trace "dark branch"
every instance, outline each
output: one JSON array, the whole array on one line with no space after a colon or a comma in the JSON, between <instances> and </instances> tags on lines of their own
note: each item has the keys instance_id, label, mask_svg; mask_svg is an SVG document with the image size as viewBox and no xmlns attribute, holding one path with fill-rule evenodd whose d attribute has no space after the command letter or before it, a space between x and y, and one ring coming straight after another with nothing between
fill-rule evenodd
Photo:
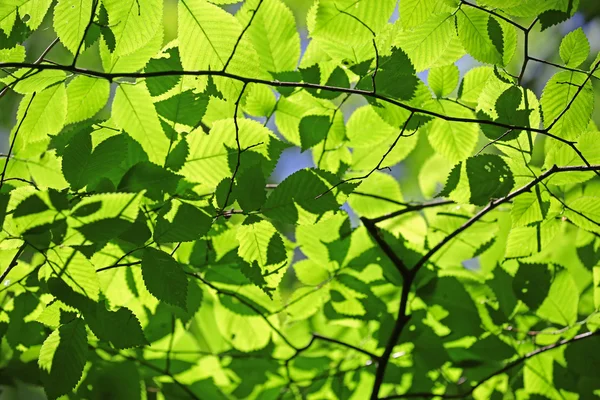
<instances>
[{"instance_id":1,"label":"dark branch","mask_svg":"<svg viewBox=\"0 0 600 400\"><path fill-rule=\"evenodd\" d=\"M587 339L599 335L600 331L593 332L587 332L576 336L570 339L565 339L555 343L540 348L526 354L510 362L500 369L492 373L474 385L467 391L461 394L455 394L449 395L445 394L423 393L412 393L397 395L393 395L381 398L379 399L381 400L407 398L435 398L458 399L464 398L469 396L480 386L489 380L496 376L506 372L533 357L540 354L577 341Z\"/></svg>"},{"instance_id":2,"label":"dark branch","mask_svg":"<svg viewBox=\"0 0 600 400\"><path fill-rule=\"evenodd\" d=\"M408 268L400 258L391 247L380 235L378 229L373 221L365 217L361 217L361 220L370 235L386 255L392 262L405 280L411 275L411 271Z\"/></svg>"}]
</instances>

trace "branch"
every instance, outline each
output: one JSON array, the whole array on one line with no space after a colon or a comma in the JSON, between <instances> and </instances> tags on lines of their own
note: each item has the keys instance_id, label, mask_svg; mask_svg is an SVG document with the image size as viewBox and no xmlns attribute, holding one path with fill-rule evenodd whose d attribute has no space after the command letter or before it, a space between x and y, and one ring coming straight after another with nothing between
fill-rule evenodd
<instances>
[{"instance_id":1,"label":"branch","mask_svg":"<svg viewBox=\"0 0 600 400\"><path fill-rule=\"evenodd\" d=\"M461 394L457 394L449 395L445 394L423 393L412 393L397 395L393 395L381 398L380 400L407 398L434 398L436 397L450 399L460 399L469 396L480 386L497 375L504 373L518 365L535 356L540 354L577 341L582 340L599 335L600 331L593 331L580 334L570 339L565 339L555 343L540 348L526 354L510 362L500 369L492 373L471 387L468 391Z\"/></svg>"},{"instance_id":2,"label":"branch","mask_svg":"<svg viewBox=\"0 0 600 400\"><path fill-rule=\"evenodd\" d=\"M2 284L8 275L14 267L18 265L18 259L21 255L25 249L27 245L26 243L23 243L19 248L4 272L0 275L0 284Z\"/></svg>"},{"instance_id":3,"label":"branch","mask_svg":"<svg viewBox=\"0 0 600 400\"><path fill-rule=\"evenodd\" d=\"M404 123L402 128L395 140L384 154L376 166L366 174L362 176L345 179L342 180L328 189L324 192L317 196L315 199L317 199L328 193L337 187L343 184L353 181L366 179L376 171L382 169L381 165L389 154L394 148L399 140L404 134L409 123L415 112L412 112Z\"/></svg>"},{"instance_id":4,"label":"branch","mask_svg":"<svg viewBox=\"0 0 600 400\"><path fill-rule=\"evenodd\" d=\"M568 142L567 140L551 134L547 130L529 127L516 126L491 120L485 120L448 116L424 109L420 109L376 93L366 90L331 86L305 82L271 81L263 79L242 76L222 71L206 70L185 71L179 70L144 72L105 72L58 64L40 64L8 62L10 63L0 63L0 68L30 68L40 70L60 70L76 74L81 74L104 79L112 81L117 78L138 78L143 79L170 76L219 76L247 83L253 83L276 87L281 87L311 89L359 95L374 98L402 108L410 112L426 115L452 122L474 123L499 127L509 129L530 131L548 136L562 142Z\"/></svg>"},{"instance_id":5,"label":"branch","mask_svg":"<svg viewBox=\"0 0 600 400\"><path fill-rule=\"evenodd\" d=\"M408 299L411 286L416 275L412 272L403 281L401 297L396 321L393 329L377 367L375 375L375 379L370 398L372 400L377 400L379 397L379 392L385 376L385 372L394 348L396 345L404 328L407 324L410 318L407 312L408 306Z\"/></svg>"},{"instance_id":6,"label":"branch","mask_svg":"<svg viewBox=\"0 0 600 400\"><path fill-rule=\"evenodd\" d=\"M96 351L101 350L106 352L115 356L119 356L137 363L148 368L166 376L169 376L175 385L182 389L192 399L196 400L200 400L200 397L199 397L185 385L180 382L168 371L162 369L143 359L140 359L133 356L128 355L112 349L105 348L101 348L90 345L90 349L91 348Z\"/></svg>"},{"instance_id":7,"label":"branch","mask_svg":"<svg viewBox=\"0 0 600 400\"><path fill-rule=\"evenodd\" d=\"M93 0L91 15L88 23L84 30L83 35L79 43L76 51L71 65L75 67L80 52L83 45L85 41L85 38L90 28L93 23L94 18L99 2L99 0Z\"/></svg>"},{"instance_id":8,"label":"branch","mask_svg":"<svg viewBox=\"0 0 600 400\"><path fill-rule=\"evenodd\" d=\"M580 166L567 166L559 167L555 165L524 186L510 193L506 196L499 199L492 200L489 204L458 228L446 236L432 248L418 261L413 270L415 274L443 247L450 241L498 206L511 200L519 195L528 191L537 184L555 173L575 171L600 171L600 165Z\"/></svg>"},{"instance_id":9,"label":"branch","mask_svg":"<svg viewBox=\"0 0 600 400\"><path fill-rule=\"evenodd\" d=\"M244 28L239 36L229 57L223 67L222 71L226 71L227 68L229 64L234 56L238 46L241 42L242 38L246 32L250 27L264 0L259 0L259 2L250 19L248 23Z\"/></svg>"},{"instance_id":10,"label":"branch","mask_svg":"<svg viewBox=\"0 0 600 400\"><path fill-rule=\"evenodd\" d=\"M375 218L369 220L371 223L376 224L383 221L397 217L410 212L423 210L423 209L436 207L454 204L454 201L450 200L444 200L440 201L435 201L412 205L407 205L406 208Z\"/></svg>"},{"instance_id":11,"label":"branch","mask_svg":"<svg viewBox=\"0 0 600 400\"><path fill-rule=\"evenodd\" d=\"M34 63L36 65L41 63L46 55L50 52L55 45L59 42L59 38L57 37L51 42L38 58ZM28 72L23 75L25 76L23 76L5 87L0 92L0 98L1 98L7 93L9 88L20 81L25 79L29 77L28 73L33 71L28 71Z\"/></svg>"},{"instance_id":12,"label":"branch","mask_svg":"<svg viewBox=\"0 0 600 400\"><path fill-rule=\"evenodd\" d=\"M221 289L217 287L210 282L206 280L199 275L195 273L186 272L186 274L195 278L199 280L209 287L214 290L219 294L220 294L236 298L237 300L251 309L267 323L273 331L277 333L285 343L293 349L298 351L298 348L291 343L281 332L278 328L274 326L272 322L258 309L244 297L240 296L238 293L232 292L228 290Z\"/></svg>"},{"instance_id":13,"label":"branch","mask_svg":"<svg viewBox=\"0 0 600 400\"><path fill-rule=\"evenodd\" d=\"M506 17L491 10L482 7L464 0L460 3L466 5L473 8L478 9L496 17L501 19L510 24L514 26L518 29L524 32L527 32L527 28L526 28L519 24Z\"/></svg>"},{"instance_id":14,"label":"branch","mask_svg":"<svg viewBox=\"0 0 600 400\"><path fill-rule=\"evenodd\" d=\"M370 357L371 359L379 361L380 357L366 350L360 348L348 343L332 338L321 335L317 333L313 333L312 335L314 339L320 340L340 345L349 348L366 355Z\"/></svg>"},{"instance_id":15,"label":"branch","mask_svg":"<svg viewBox=\"0 0 600 400\"><path fill-rule=\"evenodd\" d=\"M361 220L370 235L375 241L386 255L392 262L400 273L404 280L405 280L411 275L411 271L404 263L391 247L380 235L378 229L372 220L361 216Z\"/></svg>"},{"instance_id":16,"label":"branch","mask_svg":"<svg viewBox=\"0 0 600 400\"><path fill-rule=\"evenodd\" d=\"M240 142L239 137L239 132L238 117L239 105L241 101L242 97L248 83L244 83L237 100L235 104L234 114L233 119L234 119L235 133L235 137L237 148L237 156L236 165L234 171L232 175L231 180L227 194L225 199L224 206L227 206L230 197L233 190L233 185L241 163L241 157L242 151Z\"/></svg>"}]
</instances>

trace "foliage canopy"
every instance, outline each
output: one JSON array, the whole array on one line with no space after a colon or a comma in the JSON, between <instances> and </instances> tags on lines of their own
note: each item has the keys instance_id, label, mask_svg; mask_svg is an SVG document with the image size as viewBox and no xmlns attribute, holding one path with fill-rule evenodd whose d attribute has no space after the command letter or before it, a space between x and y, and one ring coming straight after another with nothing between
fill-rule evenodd
<instances>
[{"instance_id":1,"label":"foliage canopy","mask_svg":"<svg viewBox=\"0 0 600 400\"><path fill-rule=\"evenodd\" d=\"M530 34L541 34L576 13L579 0L357 0L316 0L306 16L309 41L304 50L294 15L281 0L247 0L233 9L234 0L178 0L176 38L165 43L164 0L1 0L0 5L0 98L12 91L20 96L0 179L0 384L30 393L32 384L42 386L48 399L392 399L396 398L587 399L600 394L600 133L594 122L594 80L600 77L600 57L594 57L582 28L568 33L555 50L557 62L530 56ZM295 171L274 185L273 172L294 147L311 155L315 167ZM41 31L49 18L56 37L42 54L30 54L24 43ZM527 84L526 73L535 63L555 68L540 94ZM412 195L403 195L397 179L386 170L400 164L413 183ZM70 52L70 62L54 62L51 51ZM467 54L476 62L466 73L458 67Z\"/></svg>"}]
</instances>

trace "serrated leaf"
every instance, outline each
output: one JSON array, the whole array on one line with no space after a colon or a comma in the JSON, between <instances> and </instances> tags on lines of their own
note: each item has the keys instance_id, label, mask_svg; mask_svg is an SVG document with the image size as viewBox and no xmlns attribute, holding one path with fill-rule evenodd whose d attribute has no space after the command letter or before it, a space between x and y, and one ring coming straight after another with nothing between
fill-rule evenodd
<instances>
[{"instance_id":1,"label":"serrated leaf","mask_svg":"<svg viewBox=\"0 0 600 400\"><path fill-rule=\"evenodd\" d=\"M49 399L55 399L70 392L78 383L82 375L85 364L87 360L88 346L85 324L82 319L77 318L67 324L61 326L50 334L41 347L38 363L45 392Z\"/></svg>"},{"instance_id":2,"label":"serrated leaf","mask_svg":"<svg viewBox=\"0 0 600 400\"><path fill-rule=\"evenodd\" d=\"M514 199L511 213L512 225L513 227L526 226L532 223L541 221L546 213L548 205L542 202L540 197L535 193L524 193Z\"/></svg>"},{"instance_id":3,"label":"serrated leaf","mask_svg":"<svg viewBox=\"0 0 600 400\"><path fill-rule=\"evenodd\" d=\"M158 29L162 29L163 2L159 0L104 0L103 4L107 11L111 30L113 33L116 41L114 53L121 56L127 55L142 47L154 37Z\"/></svg>"},{"instance_id":4,"label":"serrated leaf","mask_svg":"<svg viewBox=\"0 0 600 400\"><path fill-rule=\"evenodd\" d=\"M586 77L583 73L564 71L555 74L546 84L541 99L541 103L544 119L544 124L547 128L552 125L550 132L568 140L575 140L579 134L585 130L590 120L594 105L594 98L592 86L590 81L584 84ZM582 90L578 90L581 85L584 85Z\"/></svg>"},{"instance_id":5,"label":"serrated leaf","mask_svg":"<svg viewBox=\"0 0 600 400\"><path fill-rule=\"evenodd\" d=\"M261 67L265 70L271 72L278 72L291 71L296 68L300 54L300 38L297 31L294 15L285 3L279 0L264 0L256 13L259 0L245 1L237 16L242 26L247 26L251 17L253 20L247 31L258 54Z\"/></svg>"},{"instance_id":6,"label":"serrated leaf","mask_svg":"<svg viewBox=\"0 0 600 400\"><path fill-rule=\"evenodd\" d=\"M493 199L497 199L505 196L511 191L515 184L512 172L504 160L500 157L496 155L489 155L485 154L470 158L466 161L467 173L471 194L470 202L475 205L484 206Z\"/></svg>"},{"instance_id":7,"label":"serrated leaf","mask_svg":"<svg viewBox=\"0 0 600 400\"><path fill-rule=\"evenodd\" d=\"M396 37L396 44L400 46L409 56L417 72L419 72L434 66L443 66L454 62L461 58L465 53L456 33L455 23L453 14L446 12L429 16L423 23L416 25L409 30L404 30Z\"/></svg>"},{"instance_id":8,"label":"serrated leaf","mask_svg":"<svg viewBox=\"0 0 600 400\"><path fill-rule=\"evenodd\" d=\"M581 196L567 203L568 208L565 209L565 214L569 219L582 228L593 232L600 233L600 199L595 196Z\"/></svg>"},{"instance_id":9,"label":"serrated leaf","mask_svg":"<svg viewBox=\"0 0 600 400\"><path fill-rule=\"evenodd\" d=\"M78 50L79 43L83 40L83 36L86 28L89 22L92 11L93 0L87 0L83 1L79 0L59 0L54 10L53 26L62 44L73 54Z\"/></svg>"},{"instance_id":10,"label":"serrated leaf","mask_svg":"<svg viewBox=\"0 0 600 400\"><path fill-rule=\"evenodd\" d=\"M169 140L162 130L155 107L147 87L142 82L135 85L122 84L118 86L112 106L112 116L115 122L142 146L151 161L163 165L169 146Z\"/></svg>"},{"instance_id":11,"label":"serrated leaf","mask_svg":"<svg viewBox=\"0 0 600 400\"><path fill-rule=\"evenodd\" d=\"M18 121L24 118L20 129L25 133L25 143L32 143L46 139L48 135L52 135L58 133L62 128L65 122L67 113L67 92L64 84L56 84L47 88L36 94L32 101L30 95L25 96L21 101L17 114ZM25 116L25 110L31 100L31 104Z\"/></svg>"},{"instance_id":12,"label":"serrated leaf","mask_svg":"<svg viewBox=\"0 0 600 400\"><path fill-rule=\"evenodd\" d=\"M146 195L150 198L157 200L161 200L165 193L174 193L181 178L180 176L157 165L149 162L142 162L136 164L128 170L121 180L118 186L119 190L130 192L139 192L143 190L147 191Z\"/></svg>"},{"instance_id":13,"label":"serrated leaf","mask_svg":"<svg viewBox=\"0 0 600 400\"><path fill-rule=\"evenodd\" d=\"M266 185L266 180L260 164L255 164L244 168L236 179L237 180L235 197L243 211L254 211L260 209L266 199L266 193L265 189Z\"/></svg>"},{"instance_id":14,"label":"serrated leaf","mask_svg":"<svg viewBox=\"0 0 600 400\"><path fill-rule=\"evenodd\" d=\"M537 310L537 315L559 325L566 326L572 326L577 320L579 297L577 288L570 273L566 269L555 274L547 296Z\"/></svg>"},{"instance_id":15,"label":"serrated leaf","mask_svg":"<svg viewBox=\"0 0 600 400\"><path fill-rule=\"evenodd\" d=\"M167 50L158 56L150 60L146 65L145 72L150 73L154 73L168 71L175 71L182 70L178 48L174 47ZM177 85L181 78L181 77L174 75L147 80L146 84L151 95L154 96L158 96L164 94Z\"/></svg>"},{"instance_id":16,"label":"serrated leaf","mask_svg":"<svg viewBox=\"0 0 600 400\"><path fill-rule=\"evenodd\" d=\"M190 204L181 202L182 203L172 203L171 208L166 214L161 212L158 217L154 233L154 240L158 243L163 243L186 242L197 240L209 231L213 219L205 212Z\"/></svg>"},{"instance_id":17,"label":"serrated leaf","mask_svg":"<svg viewBox=\"0 0 600 400\"><path fill-rule=\"evenodd\" d=\"M438 98L448 96L457 86L459 78L459 71L455 64L430 69L428 77L428 82L434 93Z\"/></svg>"},{"instance_id":18,"label":"serrated leaf","mask_svg":"<svg viewBox=\"0 0 600 400\"><path fill-rule=\"evenodd\" d=\"M590 47L588 40L582 28L578 28L565 36L561 42L559 53L562 60L565 65L572 68L577 68L589 57Z\"/></svg>"},{"instance_id":19,"label":"serrated leaf","mask_svg":"<svg viewBox=\"0 0 600 400\"><path fill-rule=\"evenodd\" d=\"M312 219L317 215L340 208L332 192L327 192L329 187L316 171L305 169L297 172L291 175L279 185L267 199L262 209L263 214L270 218L289 223L298 223L302 224L307 219Z\"/></svg>"},{"instance_id":20,"label":"serrated leaf","mask_svg":"<svg viewBox=\"0 0 600 400\"><path fill-rule=\"evenodd\" d=\"M145 248L142 260L142 274L146 287L151 294L159 300L181 308L185 310L187 302L187 292L188 282L187 277L181 265L174 260L170 255L162 251L151 248Z\"/></svg>"},{"instance_id":21,"label":"serrated leaf","mask_svg":"<svg viewBox=\"0 0 600 400\"><path fill-rule=\"evenodd\" d=\"M428 139L433 148L451 162L457 162L466 159L473 151L476 145L479 131L477 125L473 124L451 122L438 118L429 124ZM471 111L455 103L445 100L441 100L429 103L431 110L446 115L450 115L458 117L474 118Z\"/></svg>"},{"instance_id":22,"label":"serrated leaf","mask_svg":"<svg viewBox=\"0 0 600 400\"><path fill-rule=\"evenodd\" d=\"M178 3L178 27L179 49L183 68L187 70L218 70L223 68L230 56L243 29L239 21L229 13L215 5L203 0L184 0ZM244 35L241 40L234 56L231 62L230 71L248 74L258 67L258 58L248 36Z\"/></svg>"},{"instance_id":23,"label":"serrated leaf","mask_svg":"<svg viewBox=\"0 0 600 400\"><path fill-rule=\"evenodd\" d=\"M461 7L457 15L457 29L458 35L465 49L477 60L485 63L501 65L507 65L512 58L516 49L516 34L514 26L510 25L504 21L491 15L485 11L470 7Z\"/></svg>"},{"instance_id":24,"label":"serrated leaf","mask_svg":"<svg viewBox=\"0 0 600 400\"><path fill-rule=\"evenodd\" d=\"M110 137L96 146L92 151L92 139L90 133L84 130L76 134L70 141L63 154L62 161L62 171L65 178L69 183L73 190L78 190L104 177L110 177L120 173L119 165L125 161L126 154L123 152L123 148L127 146L123 135L117 135Z\"/></svg>"},{"instance_id":25,"label":"serrated leaf","mask_svg":"<svg viewBox=\"0 0 600 400\"><path fill-rule=\"evenodd\" d=\"M156 111L163 117L173 122L191 126L196 126L198 122L202 120L209 102L208 96L196 95L190 90L180 93L165 100L155 103Z\"/></svg>"},{"instance_id":26,"label":"serrated leaf","mask_svg":"<svg viewBox=\"0 0 600 400\"><path fill-rule=\"evenodd\" d=\"M299 126L300 138L302 151L305 151L319 143L326 138L331 125L329 117L320 115L310 115L302 118Z\"/></svg>"},{"instance_id":27,"label":"serrated leaf","mask_svg":"<svg viewBox=\"0 0 600 400\"><path fill-rule=\"evenodd\" d=\"M87 77L82 75L74 78L67 87L67 114L66 123L68 124L85 120L92 117L105 106L109 98L110 86L107 80Z\"/></svg>"}]
</instances>

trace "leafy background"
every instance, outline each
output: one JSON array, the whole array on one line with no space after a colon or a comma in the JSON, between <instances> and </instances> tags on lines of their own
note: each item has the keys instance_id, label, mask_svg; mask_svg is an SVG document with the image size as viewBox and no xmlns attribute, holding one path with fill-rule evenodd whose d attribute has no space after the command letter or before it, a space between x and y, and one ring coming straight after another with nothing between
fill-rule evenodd
<instances>
[{"instance_id":1,"label":"leafy background","mask_svg":"<svg viewBox=\"0 0 600 400\"><path fill-rule=\"evenodd\" d=\"M165 76L134 82L133 78L106 80L49 69L22 81L2 94L0 120L5 138L3 152L11 154L0 192L3 227L0 258L4 270L0 317L2 398L270 398L464 398L593 398L598 395L600 278L599 180L581 158L598 167L597 78L588 78L600 49L599 5L594 1L555 1L528 33L530 59L523 71L522 31L498 16L508 15L526 28L536 16L534 0L520 18L510 13L519 1L479 1L496 15L454 0L366 2L342 24L328 24L329 18L355 3L323 1L310 12L313 1L266 1L253 20L258 1L216 1L228 14L203 1L103 1L79 55L76 67L108 72L210 69L224 65L201 40L199 26L216 33L218 47L237 49L226 70L242 76L372 90L374 81L381 96L430 112L413 114L367 96L347 96L322 90L261 86L218 78ZM24 43L26 61L33 62L59 36L46 58L69 68L80 43L68 10L94 6L92 2L31 0L26 19L18 20L14 32L34 31ZM423 49L411 45L429 26L442 23L461 45ZM1 36L1 62L21 62L19 38ZM25 70L5 66L4 84ZM471 21L483 21L483 39L473 36ZM447 117L493 121L479 125L448 121ZM493 123L531 129L501 129ZM0 4L2 13L14 4ZM268 46L282 44L280 53Z\"/></svg>"}]
</instances>

